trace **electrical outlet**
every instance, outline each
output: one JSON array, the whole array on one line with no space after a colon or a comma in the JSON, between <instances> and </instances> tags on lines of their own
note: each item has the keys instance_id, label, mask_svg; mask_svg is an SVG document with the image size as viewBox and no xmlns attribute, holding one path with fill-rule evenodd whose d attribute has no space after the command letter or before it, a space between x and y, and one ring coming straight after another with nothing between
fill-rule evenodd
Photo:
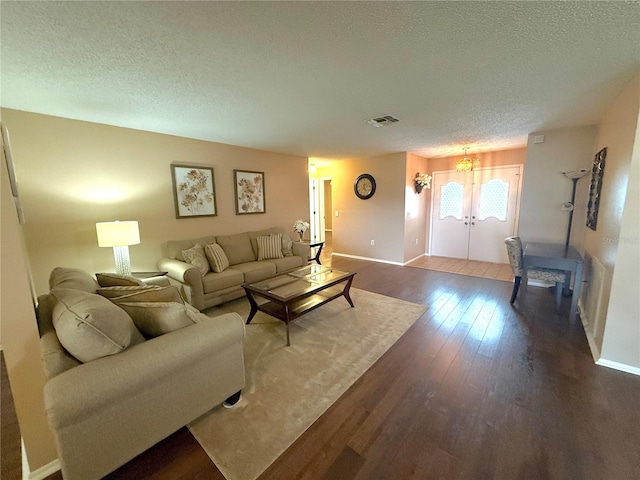
<instances>
[{"instance_id":1,"label":"electrical outlet","mask_svg":"<svg viewBox=\"0 0 640 480\"><path fill-rule=\"evenodd\" d=\"M370 244L372 245L370 246L374 246L375 244L375 240L371 240Z\"/></svg>"},{"instance_id":2,"label":"electrical outlet","mask_svg":"<svg viewBox=\"0 0 640 480\"><path fill-rule=\"evenodd\" d=\"M335 213L335 217L338 217L339 215L339 211L336 210Z\"/></svg>"},{"instance_id":3,"label":"electrical outlet","mask_svg":"<svg viewBox=\"0 0 640 480\"><path fill-rule=\"evenodd\" d=\"M419 240L417 237L415 240L415 244L418 245Z\"/></svg>"}]
</instances>

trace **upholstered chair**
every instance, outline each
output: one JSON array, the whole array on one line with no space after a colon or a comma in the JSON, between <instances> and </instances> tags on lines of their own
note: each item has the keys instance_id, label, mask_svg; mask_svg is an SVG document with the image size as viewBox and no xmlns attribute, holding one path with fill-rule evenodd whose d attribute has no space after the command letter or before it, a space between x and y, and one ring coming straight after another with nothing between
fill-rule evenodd
<instances>
[{"instance_id":1,"label":"upholstered chair","mask_svg":"<svg viewBox=\"0 0 640 480\"><path fill-rule=\"evenodd\" d=\"M516 236L512 236L505 239L510 265L515 277L510 303L513 304L516 299L523 274L523 249L520 237ZM533 279L556 283L556 308L559 309L561 304L562 294L566 278L566 272L559 270L538 267L535 269L529 269L526 273L527 279Z\"/></svg>"}]
</instances>

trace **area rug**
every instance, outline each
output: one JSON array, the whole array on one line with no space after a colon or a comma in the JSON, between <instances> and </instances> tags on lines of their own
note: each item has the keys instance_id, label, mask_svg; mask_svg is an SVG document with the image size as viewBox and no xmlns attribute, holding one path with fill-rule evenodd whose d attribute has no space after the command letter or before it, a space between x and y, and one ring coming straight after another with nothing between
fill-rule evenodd
<instances>
[{"instance_id":1,"label":"area rug","mask_svg":"<svg viewBox=\"0 0 640 480\"><path fill-rule=\"evenodd\" d=\"M350 295L356 307L351 308L344 298L339 298L299 318L290 325L291 346L286 347L285 324L260 312L246 328L245 349L246 384L240 403L232 409L216 408L188 425L194 436L218 468L228 480L254 480L301 435L426 311L428 307L353 288ZM243 299L225 304L224 308L211 308L204 313L214 316L227 311L236 311L246 320L249 310L248 301Z\"/></svg>"}]
</instances>

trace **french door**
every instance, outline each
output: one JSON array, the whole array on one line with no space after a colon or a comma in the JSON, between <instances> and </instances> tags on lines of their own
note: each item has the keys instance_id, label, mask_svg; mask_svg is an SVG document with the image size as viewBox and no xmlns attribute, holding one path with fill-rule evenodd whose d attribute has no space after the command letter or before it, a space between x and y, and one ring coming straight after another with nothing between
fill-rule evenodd
<instances>
[{"instance_id":1,"label":"french door","mask_svg":"<svg viewBox=\"0 0 640 480\"><path fill-rule=\"evenodd\" d=\"M433 196L431 220L431 255L500 263L508 263L504 238L516 234L521 185L521 165L509 166L476 169L472 172L462 173L454 171L434 172L433 179Z\"/></svg>"}]
</instances>

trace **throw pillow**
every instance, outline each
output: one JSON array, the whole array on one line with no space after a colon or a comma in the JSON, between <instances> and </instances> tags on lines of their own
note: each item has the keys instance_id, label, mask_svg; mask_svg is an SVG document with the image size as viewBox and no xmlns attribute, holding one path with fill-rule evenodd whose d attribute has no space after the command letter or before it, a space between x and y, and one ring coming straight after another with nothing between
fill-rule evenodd
<instances>
[{"instance_id":1,"label":"throw pillow","mask_svg":"<svg viewBox=\"0 0 640 480\"><path fill-rule=\"evenodd\" d=\"M261 236L257 237L258 255L258 261L273 259L283 258L281 234L274 234L267 236Z\"/></svg>"},{"instance_id":2,"label":"throw pillow","mask_svg":"<svg viewBox=\"0 0 640 480\"><path fill-rule=\"evenodd\" d=\"M187 263L194 265L200 272L201 276L205 276L210 270L210 267L203 248L201 245L198 244L193 247L189 249L182 251L182 254L185 259Z\"/></svg>"},{"instance_id":3,"label":"throw pillow","mask_svg":"<svg viewBox=\"0 0 640 480\"><path fill-rule=\"evenodd\" d=\"M51 293L57 300L53 310L52 321L59 341L68 352L81 362L88 362L106 356L118 353L133 345L143 342L144 338L136 328L128 314L105 298L98 295L76 290L56 288Z\"/></svg>"},{"instance_id":4,"label":"throw pillow","mask_svg":"<svg viewBox=\"0 0 640 480\"><path fill-rule=\"evenodd\" d=\"M184 304L184 301L177 287L175 286L167 286L163 287L157 286L148 286L150 287L133 290L128 290L120 289L120 295L110 297L110 300L117 305L123 301L134 302L174 302Z\"/></svg>"},{"instance_id":5,"label":"throw pillow","mask_svg":"<svg viewBox=\"0 0 640 480\"><path fill-rule=\"evenodd\" d=\"M220 273L230 266L229 261L222 247L216 243L205 246L204 250L209 263L212 270L216 273Z\"/></svg>"},{"instance_id":6,"label":"throw pillow","mask_svg":"<svg viewBox=\"0 0 640 480\"><path fill-rule=\"evenodd\" d=\"M124 295L150 290L157 290L163 288L156 285L145 285L143 286L117 286L105 287L98 289L96 293L105 297L109 299L120 297Z\"/></svg>"},{"instance_id":7,"label":"throw pillow","mask_svg":"<svg viewBox=\"0 0 640 480\"><path fill-rule=\"evenodd\" d=\"M96 276L97 280L101 287L124 286L139 286L144 285L144 282L132 276L123 275L112 273L97 273Z\"/></svg>"},{"instance_id":8,"label":"throw pillow","mask_svg":"<svg viewBox=\"0 0 640 480\"><path fill-rule=\"evenodd\" d=\"M182 303L174 302L140 302L123 300L117 302L117 305L130 315L134 323L146 338L153 338L196 323L194 316L190 316L186 308Z\"/></svg>"},{"instance_id":9,"label":"throw pillow","mask_svg":"<svg viewBox=\"0 0 640 480\"><path fill-rule=\"evenodd\" d=\"M119 297L111 298L112 302L128 313L136 326L146 338L153 338L198 322L194 321L189 315L185 304L177 287L169 286L126 292Z\"/></svg>"},{"instance_id":10,"label":"throw pillow","mask_svg":"<svg viewBox=\"0 0 640 480\"><path fill-rule=\"evenodd\" d=\"M291 239L288 235L284 234L281 235L282 241L282 250L283 256L287 257L288 256L293 256L292 247L293 247L293 243Z\"/></svg>"}]
</instances>

